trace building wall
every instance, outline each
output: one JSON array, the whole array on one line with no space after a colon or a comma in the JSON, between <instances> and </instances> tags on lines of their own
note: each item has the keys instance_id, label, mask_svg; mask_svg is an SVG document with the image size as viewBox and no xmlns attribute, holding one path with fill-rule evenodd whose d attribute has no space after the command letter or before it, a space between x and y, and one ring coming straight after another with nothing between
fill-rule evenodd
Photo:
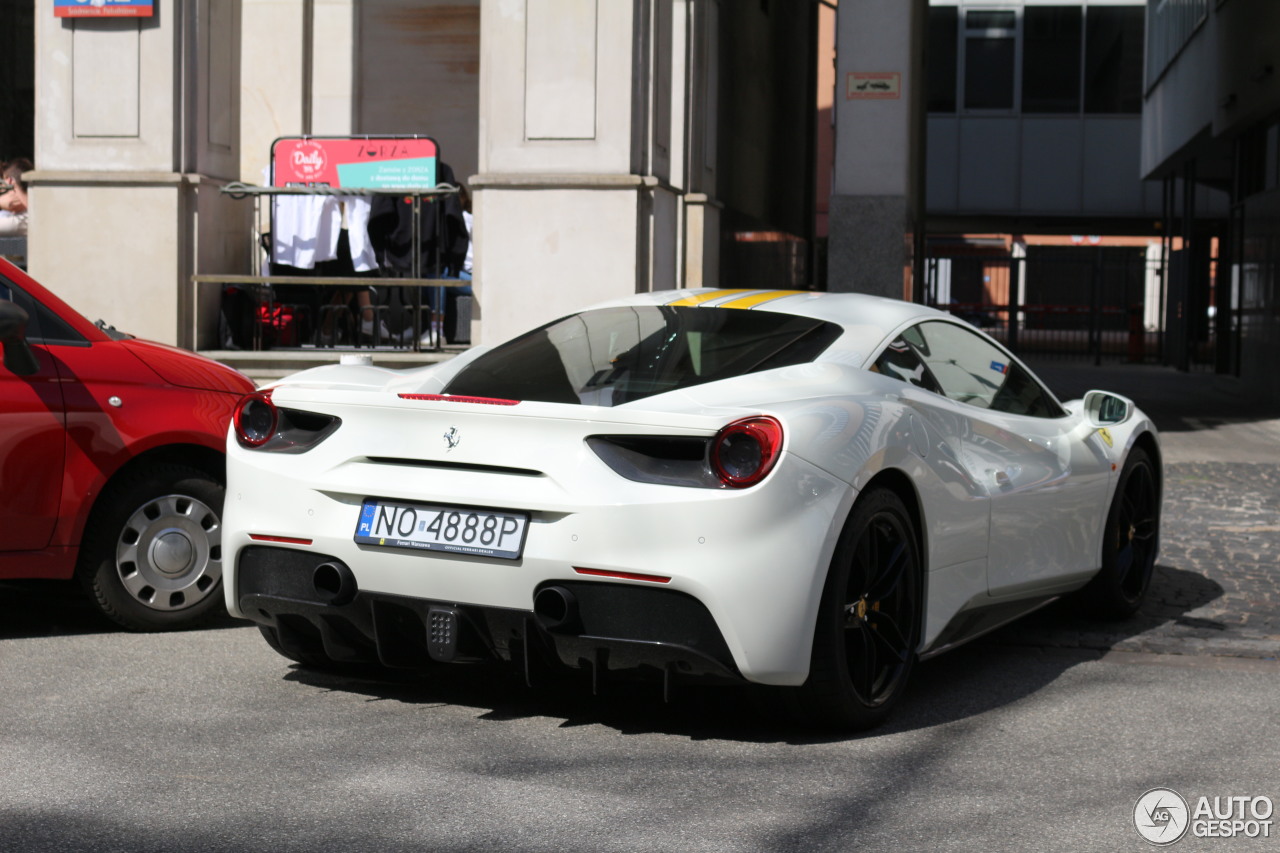
<instances>
[{"instance_id":1,"label":"building wall","mask_svg":"<svg viewBox=\"0 0 1280 853\"><path fill-rule=\"evenodd\" d=\"M1121 231L1145 220L1147 230L1161 214L1162 193L1158 183L1144 184L1140 171L1141 115L1142 6L1130 0L1086 0L1051 4L1005 0L978 3L970 0L932 0L928 43L930 70L926 208L936 230L985 230L998 221L1019 229L1076 227L1092 233Z\"/></svg>"},{"instance_id":2,"label":"building wall","mask_svg":"<svg viewBox=\"0 0 1280 853\"><path fill-rule=\"evenodd\" d=\"M904 274L911 266L919 206L917 192L921 179L919 160L923 142L918 121L922 78L921 51L915 49L927 9L923 0L908 3L897 0L843 0L838 21L835 171L830 210L828 290L856 291L900 298L905 295ZM862 99L851 87L851 75L864 72L898 74L899 96L885 99Z\"/></svg>"},{"instance_id":3,"label":"building wall","mask_svg":"<svg viewBox=\"0 0 1280 853\"><path fill-rule=\"evenodd\" d=\"M813 70L817 7L699 0L191 0L158 6L154 19L66 22L37 6L38 167L32 182L33 207L60 217L59 229L32 230L31 271L91 314L112 314L126 294L136 294L123 327L149 337L195 346L215 346L217 287L193 296L190 275L255 272L254 204L218 193L232 179L261 184L273 139L300 134L423 133L435 136L458 178L475 178L475 341L496 341L572 307L635 290L721 284L724 230L765 229L799 241L812 238ZM66 251L63 222L82 230L74 253Z\"/></svg>"},{"instance_id":4,"label":"building wall","mask_svg":"<svg viewBox=\"0 0 1280 853\"><path fill-rule=\"evenodd\" d=\"M931 216L956 217L977 214L1017 217L1126 218L1159 218L1161 211L1161 191L1158 183L1144 183L1139 177L1141 119L1137 116L1087 118L1076 116L979 117L932 115L928 119L927 208Z\"/></svg>"},{"instance_id":5,"label":"building wall","mask_svg":"<svg viewBox=\"0 0 1280 853\"><path fill-rule=\"evenodd\" d=\"M620 249L627 235L635 235L642 226L635 188L611 189L482 190L475 195L475 218L486 226L475 234L476 258L484 258L483 274L476 283L485 326L501 328L506 337L572 312L588 303L626 296L636 291L639 255L633 243ZM535 233L538 246L523 242L518 251L511 251L504 234ZM529 257L536 251L536 262Z\"/></svg>"},{"instance_id":6,"label":"building wall","mask_svg":"<svg viewBox=\"0 0 1280 853\"><path fill-rule=\"evenodd\" d=\"M190 276L200 264L231 268L245 262L243 244L227 238L229 231L248 232L248 211L227 206L216 198L216 187L238 173L240 3L236 0L196 0L161 8L153 19L55 19L51 6L36 7L37 171L30 176L32 220L28 242L29 270L90 318L105 317L124 330L163 341L191 345Z\"/></svg>"},{"instance_id":7,"label":"building wall","mask_svg":"<svg viewBox=\"0 0 1280 853\"><path fill-rule=\"evenodd\" d=\"M1280 82L1276 70L1280 65L1280 7L1268 0L1188 0L1177 6L1149 0L1147 21L1149 50L1142 132L1142 170L1148 177L1178 178L1174 213L1181 233L1208 247L1213 236L1223 249L1214 295L1215 314L1211 324L1205 317L1210 285L1206 251L1172 253L1184 266L1170 265L1170 283L1186 282L1188 304L1193 306L1180 337L1190 355L1179 354L1181 364L1195 362L1199 347L1213 343L1213 366L1220 372L1236 372L1255 393L1280 400L1280 383L1275 372L1280 326L1275 307L1280 301L1280 229ZM1193 204L1183 201L1187 181L1196 181Z\"/></svg>"},{"instance_id":8,"label":"building wall","mask_svg":"<svg viewBox=\"0 0 1280 853\"><path fill-rule=\"evenodd\" d=\"M726 208L726 218L735 230L776 230L803 239L810 238L814 213L812 184L798 179L813 156L815 102L805 97L814 68L806 58L812 56L816 20L781 4L732 4L730 13L721 17L721 44L732 47L721 52L720 79L732 82L723 91L718 118L720 147L718 161L722 173L733 178L723 181L717 193Z\"/></svg>"},{"instance_id":9,"label":"building wall","mask_svg":"<svg viewBox=\"0 0 1280 853\"><path fill-rule=\"evenodd\" d=\"M354 30L356 67L353 100L349 103L355 132L373 134L422 134L434 137L441 147L442 159L451 166L461 181L478 172L480 29L480 0L364 0L351 4L355 11ZM317 84L323 62L316 60ZM318 45L328 45L330 41L317 41Z\"/></svg>"},{"instance_id":10,"label":"building wall","mask_svg":"<svg viewBox=\"0 0 1280 853\"><path fill-rule=\"evenodd\" d=\"M704 178L701 162L686 158L687 140L697 137L704 117L687 112L689 69L707 67L699 49L708 17L693 4L578 0L529 0L525 3L484 3L481 8L481 46L479 172L472 183L476 208L474 340L491 344L592 302L635 292L677 286L685 244L704 246L702 233L690 233L683 209L684 188L671 181ZM673 46L687 47L677 66Z\"/></svg>"},{"instance_id":11,"label":"building wall","mask_svg":"<svg viewBox=\"0 0 1280 853\"><path fill-rule=\"evenodd\" d=\"M308 129L303 119L309 108L303 98L306 73L304 65L304 5L296 0L243 0L243 9L241 89L240 93L241 125L239 179L248 183L263 184L272 141L282 136L301 134ZM350 42L334 41L332 49L331 65L337 66L344 51L349 54ZM328 131L335 133L349 131L349 123L346 129Z\"/></svg>"},{"instance_id":12,"label":"building wall","mask_svg":"<svg viewBox=\"0 0 1280 853\"><path fill-rule=\"evenodd\" d=\"M1211 135L1215 109L1216 75L1216 45L1217 17L1210 14L1197 32L1168 67L1158 71L1158 80L1148 80L1142 115L1141 174L1145 177L1157 177L1168 170L1170 162L1178 159L1199 141L1204 143Z\"/></svg>"},{"instance_id":13,"label":"building wall","mask_svg":"<svg viewBox=\"0 0 1280 853\"><path fill-rule=\"evenodd\" d=\"M1280 187L1254 196L1245 205L1243 245L1241 264L1236 272L1241 298L1241 339L1240 378L1258 397L1280 400L1280 372L1275 369L1280 360Z\"/></svg>"}]
</instances>

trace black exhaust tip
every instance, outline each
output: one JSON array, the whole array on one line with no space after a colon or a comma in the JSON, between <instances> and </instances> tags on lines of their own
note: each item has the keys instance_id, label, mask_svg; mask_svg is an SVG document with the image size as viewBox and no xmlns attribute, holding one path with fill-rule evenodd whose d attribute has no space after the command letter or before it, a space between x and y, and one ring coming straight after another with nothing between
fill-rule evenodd
<instances>
[{"instance_id":1,"label":"black exhaust tip","mask_svg":"<svg viewBox=\"0 0 1280 853\"><path fill-rule=\"evenodd\" d=\"M534 615L540 625L547 631L566 634L579 633L581 629L577 600L571 591L563 587L549 586L538 590L534 597Z\"/></svg>"},{"instance_id":2,"label":"black exhaust tip","mask_svg":"<svg viewBox=\"0 0 1280 853\"><path fill-rule=\"evenodd\" d=\"M350 603L354 598L358 590L354 575L348 567L336 561L321 563L313 572L313 586L316 593L325 603L334 606L340 606Z\"/></svg>"}]
</instances>

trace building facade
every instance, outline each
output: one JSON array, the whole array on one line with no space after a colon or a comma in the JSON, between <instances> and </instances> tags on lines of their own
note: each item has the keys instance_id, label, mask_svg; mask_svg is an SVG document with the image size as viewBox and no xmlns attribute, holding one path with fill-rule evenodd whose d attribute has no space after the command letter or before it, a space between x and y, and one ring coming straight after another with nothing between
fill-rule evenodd
<instances>
[{"instance_id":1,"label":"building facade","mask_svg":"<svg viewBox=\"0 0 1280 853\"><path fill-rule=\"evenodd\" d=\"M1144 6L1131 0L1076 0L1070 3L1035 0L931 0L927 33L928 79L928 214L931 233L1004 231L1015 233L1156 234L1161 213L1160 186L1144 183L1139 172Z\"/></svg>"},{"instance_id":2,"label":"building facade","mask_svg":"<svg viewBox=\"0 0 1280 853\"><path fill-rule=\"evenodd\" d=\"M148 337L203 349L217 346L218 287L195 290L190 276L256 272L255 205L220 192L232 180L261 185L273 139L300 135L420 134L434 137L457 177L470 183L474 202L475 305L472 341L492 341L594 301L643 290L722 284L810 287L814 276L815 64L819 9L832 4L775 0L269 0L154 0L147 18L59 18L41 3L35 10L35 142L29 270L85 312Z\"/></svg>"},{"instance_id":3,"label":"building facade","mask_svg":"<svg viewBox=\"0 0 1280 853\"><path fill-rule=\"evenodd\" d=\"M1220 371L1235 373L1257 394L1280 400L1280 377L1273 368L1280 353L1280 282L1276 273L1280 254L1280 5L1264 0L1148 0L1147 49L1144 83L1141 166L1144 178L1164 184L1170 230L1182 237L1184 248L1170 265L1171 301L1191 322L1175 344L1177 361L1186 366L1208 346Z\"/></svg>"}]
</instances>

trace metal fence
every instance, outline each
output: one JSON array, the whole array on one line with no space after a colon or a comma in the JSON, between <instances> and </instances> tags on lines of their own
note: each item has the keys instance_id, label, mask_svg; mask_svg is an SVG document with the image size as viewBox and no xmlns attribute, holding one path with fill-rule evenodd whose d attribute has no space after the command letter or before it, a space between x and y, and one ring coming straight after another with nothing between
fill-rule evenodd
<instances>
[{"instance_id":1,"label":"metal fence","mask_svg":"<svg viewBox=\"0 0 1280 853\"><path fill-rule=\"evenodd\" d=\"M1163 268L1158 255L1143 247L1031 247L1022 254L977 254L930 257L926 260L925 302L963 318L999 340L1020 356L1069 360L1149 362L1161 362L1165 327Z\"/></svg>"}]
</instances>

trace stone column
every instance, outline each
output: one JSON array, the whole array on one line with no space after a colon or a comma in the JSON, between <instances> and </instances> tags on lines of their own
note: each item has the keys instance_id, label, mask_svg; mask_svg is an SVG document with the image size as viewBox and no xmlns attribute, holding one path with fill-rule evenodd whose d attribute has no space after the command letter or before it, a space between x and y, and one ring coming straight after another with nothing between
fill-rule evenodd
<instances>
[{"instance_id":1,"label":"stone column","mask_svg":"<svg viewBox=\"0 0 1280 853\"><path fill-rule=\"evenodd\" d=\"M479 174L471 179L475 209L476 342L493 343L595 301L678 285L683 277L680 269L683 174L673 174L673 161L684 162L686 133L684 119L672 120L676 109L684 116L685 70L683 60L674 67L672 45L682 42L690 13L686 4L645 0L528 0L482 4L481 39Z\"/></svg>"},{"instance_id":2,"label":"stone column","mask_svg":"<svg viewBox=\"0 0 1280 853\"><path fill-rule=\"evenodd\" d=\"M925 0L842 0L838 6L835 176L829 222L828 289L908 298L914 244L923 225L923 80L920 43L927 8Z\"/></svg>"},{"instance_id":3,"label":"stone column","mask_svg":"<svg viewBox=\"0 0 1280 853\"><path fill-rule=\"evenodd\" d=\"M91 319L102 318L124 330L161 341L194 347L192 272L238 270L247 264L249 206L221 197L217 188L239 176L239 124L240 0L189 0L157 4L153 18L54 18L52 4L40 4L36 14L36 171L31 177L30 272ZM217 293L201 297L202 338L211 336L216 323Z\"/></svg>"}]
</instances>

